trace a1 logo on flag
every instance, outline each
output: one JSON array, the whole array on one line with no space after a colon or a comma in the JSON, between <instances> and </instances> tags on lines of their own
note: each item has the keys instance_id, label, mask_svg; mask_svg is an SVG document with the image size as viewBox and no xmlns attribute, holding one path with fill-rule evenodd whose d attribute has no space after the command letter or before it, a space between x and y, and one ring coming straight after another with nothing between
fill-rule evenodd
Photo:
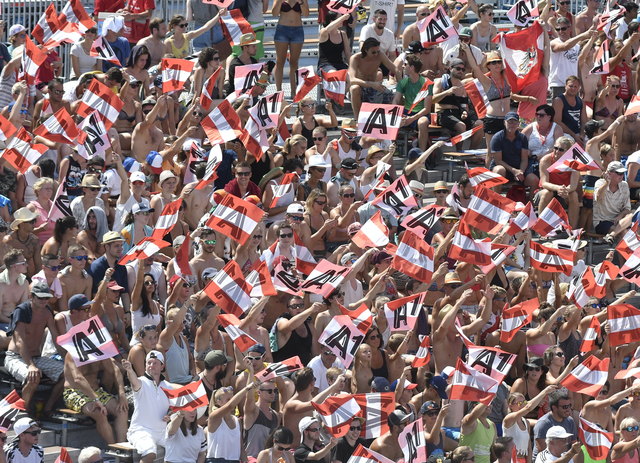
<instances>
[{"instance_id":1,"label":"a1 logo on flag","mask_svg":"<svg viewBox=\"0 0 640 463\"><path fill-rule=\"evenodd\" d=\"M104 360L114 357L119 354L119 352L112 339L109 333L98 316L95 316L75 326L74 326L65 334L58 336L56 342L71 355L76 365L79 366Z\"/></svg>"},{"instance_id":2,"label":"a1 logo on flag","mask_svg":"<svg viewBox=\"0 0 640 463\"><path fill-rule=\"evenodd\" d=\"M358 130L361 135L365 136L369 136L380 139L396 140L398 132L402 123L403 106L398 105L390 105L366 103L362 103L358 119Z\"/></svg>"},{"instance_id":3,"label":"a1 logo on flag","mask_svg":"<svg viewBox=\"0 0 640 463\"><path fill-rule=\"evenodd\" d=\"M348 315L342 315L338 316L334 316L321 335L318 342L330 349L343 363L346 368L350 366L357 350L364 339L364 335L353 323L351 319Z\"/></svg>"},{"instance_id":4,"label":"a1 logo on flag","mask_svg":"<svg viewBox=\"0 0 640 463\"><path fill-rule=\"evenodd\" d=\"M515 26L526 27L535 17L539 16L539 12L536 0L519 0L513 5L507 13L507 16Z\"/></svg>"},{"instance_id":5,"label":"a1 logo on flag","mask_svg":"<svg viewBox=\"0 0 640 463\"><path fill-rule=\"evenodd\" d=\"M420 34L420 39L423 44L431 44L443 42L457 36L458 35L455 26L441 5L439 5L436 10L424 19L418 22L418 27Z\"/></svg>"},{"instance_id":6,"label":"a1 logo on flag","mask_svg":"<svg viewBox=\"0 0 640 463\"><path fill-rule=\"evenodd\" d=\"M350 268L337 265L323 259L317 265L306 280L303 283L300 288L303 291L321 295L327 298L340 285L346 276L350 272Z\"/></svg>"}]
</instances>

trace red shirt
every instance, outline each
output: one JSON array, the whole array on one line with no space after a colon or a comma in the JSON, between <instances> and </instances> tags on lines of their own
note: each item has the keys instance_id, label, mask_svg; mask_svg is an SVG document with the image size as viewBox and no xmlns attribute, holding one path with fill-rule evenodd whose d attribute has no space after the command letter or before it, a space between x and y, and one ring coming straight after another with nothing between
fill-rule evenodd
<instances>
[{"instance_id":1,"label":"red shirt","mask_svg":"<svg viewBox=\"0 0 640 463\"><path fill-rule=\"evenodd\" d=\"M124 37L131 43L136 43L141 39L149 35L150 35L149 25L150 19L148 18L144 20L127 21L124 25ZM126 9L132 13L137 14L156 9L154 0L129 0Z\"/></svg>"},{"instance_id":2,"label":"red shirt","mask_svg":"<svg viewBox=\"0 0 640 463\"><path fill-rule=\"evenodd\" d=\"M114 13L121 9L125 7L125 0L95 0L94 5L94 15L97 16L101 12L107 12Z\"/></svg>"},{"instance_id":3,"label":"red shirt","mask_svg":"<svg viewBox=\"0 0 640 463\"><path fill-rule=\"evenodd\" d=\"M625 61L623 61L610 71L609 75L613 75L619 77L620 81L620 87L618 95L621 99L625 100L629 100L631 97L630 83L632 78L633 78L631 69ZM607 75L602 75L602 83L606 85L606 79Z\"/></svg>"},{"instance_id":4,"label":"red shirt","mask_svg":"<svg viewBox=\"0 0 640 463\"><path fill-rule=\"evenodd\" d=\"M237 180L235 178L225 185L224 190L233 195L239 197L241 193L238 184ZM249 181L247 188L247 195L253 195L257 196L261 199L261 192L258 186L253 182Z\"/></svg>"}]
</instances>

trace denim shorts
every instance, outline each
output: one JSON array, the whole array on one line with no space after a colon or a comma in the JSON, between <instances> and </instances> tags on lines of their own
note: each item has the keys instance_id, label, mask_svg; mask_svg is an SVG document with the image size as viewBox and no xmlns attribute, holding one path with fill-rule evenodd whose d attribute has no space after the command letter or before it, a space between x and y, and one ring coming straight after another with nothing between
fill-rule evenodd
<instances>
[{"instance_id":1,"label":"denim shorts","mask_svg":"<svg viewBox=\"0 0 640 463\"><path fill-rule=\"evenodd\" d=\"M304 30L303 26L286 26L278 24L275 31L274 40L275 42L294 43L304 43Z\"/></svg>"}]
</instances>

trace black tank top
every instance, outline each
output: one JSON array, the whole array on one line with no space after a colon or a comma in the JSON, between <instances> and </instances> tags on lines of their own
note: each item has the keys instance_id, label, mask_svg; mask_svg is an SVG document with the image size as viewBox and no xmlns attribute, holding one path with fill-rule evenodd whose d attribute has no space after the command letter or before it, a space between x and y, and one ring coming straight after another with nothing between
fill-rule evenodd
<instances>
[{"instance_id":1,"label":"black tank top","mask_svg":"<svg viewBox=\"0 0 640 463\"><path fill-rule=\"evenodd\" d=\"M318 67L324 64L330 64L339 69L343 69L340 66L345 64L343 60L344 45L342 40L339 44L333 43L329 38L325 41L319 43L319 50ZM341 38L343 37L341 33Z\"/></svg>"},{"instance_id":2,"label":"black tank top","mask_svg":"<svg viewBox=\"0 0 640 463\"><path fill-rule=\"evenodd\" d=\"M66 157L69 161L69 167L65 179L65 184L68 196L71 196L75 197L83 195L83 191L80 186L84 175L86 171L82 168L78 162L70 155Z\"/></svg>"},{"instance_id":3,"label":"black tank top","mask_svg":"<svg viewBox=\"0 0 640 463\"><path fill-rule=\"evenodd\" d=\"M562 114L562 122L572 131L577 134L580 133L580 116L583 104L579 96L575 96L576 102L575 106L571 106L568 102L564 95L559 96L563 103Z\"/></svg>"},{"instance_id":4,"label":"black tank top","mask_svg":"<svg viewBox=\"0 0 640 463\"><path fill-rule=\"evenodd\" d=\"M277 351L273 353L273 358L276 363L298 355L301 361L305 365L311 360L311 350L313 341L310 327L307 320L303 323L307 330L307 336L305 337L300 336L295 330L292 331L289 339L285 345L280 347ZM291 319L291 314L283 314L282 317L287 319Z\"/></svg>"},{"instance_id":5,"label":"black tank top","mask_svg":"<svg viewBox=\"0 0 640 463\"><path fill-rule=\"evenodd\" d=\"M301 124L301 135L305 137L307 141L307 149L312 148L310 147L314 146L312 133L315 128L319 126L319 125L314 115L313 120L314 125L312 129L310 130L304 125L303 118L301 115L299 118L298 118Z\"/></svg>"},{"instance_id":6,"label":"black tank top","mask_svg":"<svg viewBox=\"0 0 640 463\"><path fill-rule=\"evenodd\" d=\"M467 97L461 97L454 95L448 95L440 100L440 104L447 105L451 105L461 107L462 105L467 103ZM442 89L446 90L452 87L451 76L448 74L443 74L442 79Z\"/></svg>"}]
</instances>

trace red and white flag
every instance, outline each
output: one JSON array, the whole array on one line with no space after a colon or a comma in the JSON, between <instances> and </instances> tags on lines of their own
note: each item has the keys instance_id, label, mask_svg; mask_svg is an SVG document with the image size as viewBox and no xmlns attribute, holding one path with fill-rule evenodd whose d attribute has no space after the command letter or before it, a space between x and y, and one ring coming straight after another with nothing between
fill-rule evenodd
<instances>
[{"instance_id":1,"label":"red and white flag","mask_svg":"<svg viewBox=\"0 0 640 463\"><path fill-rule=\"evenodd\" d=\"M500 337L500 342L507 343L511 341L515 335L522 327L531 322L533 318L534 311L538 309L540 304L537 298L534 298L504 310L503 309Z\"/></svg>"},{"instance_id":2,"label":"red and white flag","mask_svg":"<svg viewBox=\"0 0 640 463\"><path fill-rule=\"evenodd\" d=\"M236 315L230 314L219 314L217 317L221 325L241 352L246 352L251 347L258 343L255 339L239 327L240 321Z\"/></svg>"},{"instance_id":3,"label":"red and white flag","mask_svg":"<svg viewBox=\"0 0 640 463\"><path fill-rule=\"evenodd\" d=\"M455 136L451 137L449 141L444 143L446 144L444 145L453 146L466 140L471 138L474 134L484 127L481 125L477 125L471 129L461 133Z\"/></svg>"},{"instance_id":4,"label":"red and white flag","mask_svg":"<svg viewBox=\"0 0 640 463\"><path fill-rule=\"evenodd\" d=\"M381 211L377 211L360 229L351 239L354 244L363 249L369 247L371 248L385 246L389 243L389 230L382 217Z\"/></svg>"},{"instance_id":5,"label":"red and white flag","mask_svg":"<svg viewBox=\"0 0 640 463\"><path fill-rule=\"evenodd\" d=\"M417 207L417 202L415 196L409 186L409 180L403 175L396 179L393 183L379 194L372 202L374 206L387 211L397 217L405 216L412 208Z\"/></svg>"},{"instance_id":6,"label":"red and white flag","mask_svg":"<svg viewBox=\"0 0 640 463\"><path fill-rule=\"evenodd\" d=\"M338 303L341 313L344 315L348 315L359 330L365 335L373 324L373 315L366 304L362 303L357 309L350 310Z\"/></svg>"},{"instance_id":7,"label":"red and white flag","mask_svg":"<svg viewBox=\"0 0 640 463\"><path fill-rule=\"evenodd\" d=\"M364 336L360 330L355 326L350 316L346 315L333 316L318 340L319 344L326 346L330 350L342 361L343 365L347 368L352 364L353 358L359 346L364 341Z\"/></svg>"},{"instance_id":8,"label":"red and white flag","mask_svg":"<svg viewBox=\"0 0 640 463\"><path fill-rule=\"evenodd\" d=\"M40 49L27 35L22 56L22 68L24 72L25 79L28 85L35 85L35 80L37 71L43 64L47 58L47 53Z\"/></svg>"},{"instance_id":9,"label":"red and white flag","mask_svg":"<svg viewBox=\"0 0 640 463\"><path fill-rule=\"evenodd\" d=\"M273 193L272 201L269 207L272 208L278 206L278 203L288 192L295 189L294 182L300 178L297 173L294 172L290 173L284 174L281 178L279 183L274 185L272 184L270 185Z\"/></svg>"},{"instance_id":10,"label":"red and white flag","mask_svg":"<svg viewBox=\"0 0 640 463\"><path fill-rule=\"evenodd\" d=\"M262 129L258 120L259 119L254 107L249 109L249 117L246 123L240 140L244 145L248 153L250 153L256 160L260 160L264 154L269 148L270 145L266 129Z\"/></svg>"},{"instance_id":11,"label":"red and white flag","mask_svg":"<svg viewBox=\"0 0 640 463\"><path fill-rule=\"evenodd\" d=\"M429 15L417 24L420 35L420 40L424 46L442 42L449 40L458 36L456 28L451 19L442 7L442 5L438 5L438 7Z\"/></svg>"},{"instance_id":12,"label":"red and white flag","mask_svg":"<svg viewBox=\"0 0 640 463\"><path fill-rule=\"evenodd\" d=\"M413 112L415 107L425 100L429 95L429 88L435 83L426 77L425 81L414 99L413 103L408 112Z\"/></svg>"},{"instance_id":13,"label":"red and white flag","mask_svg":"<svg viewBox=\"0 0 640 463\"><path fill-rule=\"evenodd\" d=\"M538 219L532 204L531 202L528 202L524 209L518 213L511 223L507 232L509 235L513 235L531 228L537 221Z\"/></svg>"},{"instance_id":14,"label":"red and white flag","mask_svg":"<svg viewBox=\"0 0 640 463\"><path fill-rule=\"evenodd\" d=\"M240 119L238 115L231 105L227 100L223 100L220 104L209 113L203 120L201 124L208 138L212 145L220 145L239 138L243 132Z\"/></svg>"},{"instance_id":15,"label":"red and white flag","mask_svg":"<svg viewBox=\"0 0 640 463\"><path fill-rule=\"evenodd\" d=\"M475 191L469 203L465 217L470 225L482 231L489 233L493 233L501 229L504 225L508 223L511 215L515 208L515 203L511 200L502 196L487 188L479 187Z\"/></svg>"},{"instance_id":16,"label":"red and white flag","mask_svg":"<svg viewBox=\"0 0 640 463\"><path fill-rule=\"evenodd\" d=\"M531 241L530 246L531 265L535 268L547 272L556 273L561 272L570 275L574 264L575 252L570 249L556 249Z\"/></svg>"},{"instance_id":17,"label":"red and white flag","mask_svg":"<svg viewBox=\"0 0 640 463\"><path fill-rule=\"evenodd\" d=\"M624 264L620 270L620 276L631 283L640 284L640 249L636 249L633 254L631 254Z\"/></svg>"},{"instance_id":18,"label":"red and white flag","mask_svg":"<svg viewBox=\"0 0 640 463\"><path fill-rule=\"evenodd\" d=\"M422 417L418 416L416 420L406 425L400 432L398 436L398 442L403 453L405 463L422 463L426 461L427 455L427 450Z\"/></svg>"},{"instance_id":19,"label":"red and white flag","mask_svg":"<svg viewBox=\"0 0 640 463\"><path fill-rule=\"evenodd\" d=\"M321 295L327 298L341 285L344 279L350 272L350 267L345 267L332 263L323 258L314 268L307 278L302 284L300 288L303 291L315 294Z\"/></svg>"},{"instance_id":20,"label":"red and white flag","mask_svg":"<svg viewBox=\"0 0 640 463\"><path fill-rule=\"evenodd\" d=\"M175 226L178 221L179 212L183 202L182 198L179 198L165 205L154 227L153 234L151 235L157 239L163 239Z\"/></svg>"},{"instance_id":21,"label":"red and white flag","mask_svg":"<svg viewBox=\"0 0 640 463\"><path fill-rule=\"evenodd\" d=\"M226 8L233 3L234 0L203 0L203 3L207 4L211 4L214 5L220 9L221 8Z\"/></svg>"},{"instance_id":22,"label":"red and white flag","mask_svg":"<svg viewBox=\"0 0 640 463\"><path fill-rule=\"evenodd\" d=\"M362 411L360 416L365 419L360 436L365 439L373 439L381 436L389 431L388 420L388 416L395 410L395 396L394 392L375 392L369 393L354 394L354 398L358 403Z\"/></svg>"},{"instance_id":23,"label":"red and white flag","mask_svg":"<svg viewBox=\"0 0 640 463\"><path fill-rule=\"evenodd\" d=\"M597 31L604 31L606 35L609 39L613 39L610 35L610 30L614 23L621 19L626 13L626 9L621 5L614 5L617 7L614 9L610 9L608 1L605 10L601 15L597 27ZM618 3L616 2L612 2L613 4Z\"/></svg>"},{"instance_id":24,"label":"red and white flag","mask_svg":"<svg viewBox=\"0 0 640 463\"><path fill-rule=\"evenodd\" d=\"M540 214L536 223L532 226L532 230L539 234L540 236L545 237L551 233L554 230L561 226L567 229L570 229L568 216L565 210L557 198L553 198L551 201Z\"/></svg>"},{"instance_id":25,"label":"red and white flag","mask_svg":"<svg viewBox=\"0 0 640 463\"><path fill-rule=\"evenodd\" d=\"M505 74L512 89L519 91L540 79L542 64L544 56L544 31L538 22L523 30L517 32L506 34L502 34L500 40L500 48L505 65Z\"/></svg>"},{"instance_id":26,"label":"red and white flag","mask_svg":"<svg viewBox=\"0 0 640 463\"><path fill-rule=\"evenodd\" d=\"M244 244L248 241L264 215L264 211L255 205L249 202L232 195L228 195L215 207L215 212L207 222L207 226L223 234L223 236L228 236L239 243Z\"/></svg>"},{"instance_id":27,"label":"red and white flag","mask_svg":"<svg viewBox=\"0 0 640 463\"><path fill-rule=\"evenodd\" d=\"M213 100L213 95L216 85L220 73L223 68L220 65L213 73L204 83L202 89L199 102L200 106L206 111L209 111L211 104Z\"/></svg>"},{"instance_id":28,"label":"red and white flag","mask_svg":"<svg viewBox=\"0 0 640 463\"><path fill-rule=\"evenodd\" d=\"M603 168L577 143L570 148L555 162L548 168L548 172L567 172L576 171L585 172Z\"/></svg>"},{"instance_id":29,"label":"red and white flag","mask_svg":"<svg viewBox=\"0 0 640 463\"><path fill-rule=\"evenodd\" d=\"M49 39L44 45L47 50L51 50L63 43L71 43L69 44L77 43L83 38L84 34L81 30L82 25L78 23L64 23L66 24L61 24L59 29L55 31Z\"/></svg>"},{"instance_id":30,"label":"red and white flag","mask_svg":"<svg viewBox=\"0 0 640 463\"><path fill-rule=\"evenodd\" d=\"M474 79L464 84L467 95L470 99L475 109L477 116L481 119L487 116L487 109L491 103L490 102L484 90L484 87L478 79Z\"/></svg>"},{"instance_id":31,"label":"red and white flag","mask_svg":"<svg viewBox=\"0 0 640 463\"><path fill-rule=\"evenodd\" d=\"M592 316L590 323L587 329L584 334L580 347L580 352L587 353L593 351L597 346L596 341L601 332L601 327L600 322L596 316Z\"/></svg>"},{"instance_id":32,"label":"red and white flag","mask_svg":"<svg viewBox=\"0 0 640 463\"><path fill-rule=\"evenodd\" d=\"M587 294L598 299L605 297L606 293L606 285L607 281L613 280L618 276L620 269L615 265L609 261L604 261L595 266L592 273L594 278L593 285L586 286Z\"/></svg>"},{"instance_id":33,"label":"red and white flag","mask_svg":"<svg viewBox=\"0 0 640 463\"><path fill-rule=\"evenodd\" d=\"M206 154L200 145L198 141L192 139L189 151L189 158L184 174L183 184L187 184L196 181L195 169L197 164L201 162L206 161Z\"/></svg>"},{"instance_id":34,"label":"red and white flag","mask_svg":"<svg viewBox=\"0 0 640 463\"><path fill-rule=\"evenodd\" d=\"M391 263L391 268L395 269L415 279L424 283L430 283L434 269L434 249L421 238L408 230L404 233L401 241Z\"/></svg>"},{"instance_id":35,"label":"red and white flag","mask_svg":"<svg viewBox=\"0 0 640 463\"><path fill-rule=\"evenodd\" d=\"M60 452L54 463L73 463L73 460L69 454L65 447L60 447Z\"/></svg>"},{"instance_id":36,"label":"red and white flag","mask_svg":"<svg viewBox=\"0 0 640 463\"><path fill-rule=\"evenodd\" d=\"M309 250L304 244L302 240L294 230L294 239L295 261L296 267L299 272L305 275L310 275L313 270L316 266L317 262Z\"/></svg>"},{"instance_id":37,"label":"red and white flag","mask_svg":"<svg viewBox=\"0 0 640 463\"><path fill-rule=\"evenodd\" d=\"M119 67L123 66L122 65L108 41L102 36L98 36L93 42L90 51L90 56L109 62Z\"/></svg>"},{"instance_id":38,"label":"red and white flag","mask_svg":"<svg viewBox=\"0 0 640 463\"><path fill-rule=\"evenodd\" d=\"M85 32L90 29L96 26L96 23L91 18L83 6L81 0L69 0L62 9L58 18L61 28L65 27L67 23L76 24L81 32Z\"/></svg>"},{"instance_id":39,"label":"red and white flag","mask_svg":"<svg viewBox=\"0 0 640 463\"><path fill-rule=\"evenodd\" d=\"M108 87L97 79L93 79L84 93L81 101L77 108L77 115L81 117L85 117L89 115L94 111L98 111L102 119L107 130L109 130L117 118L124 105L123 100Z\"/></svg>"},{"instance_id":40,"label":"red and white flag","mask_svg":"<svg viewBox=\"0 0 640 463\"><path fill-rule=\"evenodd\" d=\"M418 318L423 309L426 293L422 292L388 302L384 306L384 314L389 326L391 332L412 330L414 328Z\"/></svg>"},{"instance_id":41,"label":"red and white flag","mask_svg":"<svg viewBox=\"0 0 640 463\"><path fill-rule=\"evenodd\" d=\"M511 368L517 359L517 355L509 353L497 348L490 347L468 346L469 353L467 365L475 369L501 383L508 374Z\"/></svg>"},{"instance_id":42,"label":"red and white flag","mask_svg":"<svg viewBox=\"0 0 640 463\"><path fill-rule=\"evenodd\" d=\"M48 215L48 221L55 221L60 218L73 215L70 206L70 201L66 189L66 182L60 182L52 205Z\"/></svg>"},{"instance_id":43,"label":"red and white flag","mask_svg":"<svg viewBox=\"0 0 640 463\"><path fill-rule=\"evenodd\" d=\"M458 358L449 396L449 399L456 400L477 401L486 405L490 404L498 389L499 382L491 377L482 373L466 364L459 358Z\"/></svg>"},{"instance_id":44,"label":"red and white flag","mask_svg":"<svg viewBox=\"0 0 640 463\"><path fill-rule=\"evenodd\" d=\"M0 141L5 141L12 137L19 130L8 120L4 116L0 115Z\"/></svg>"},{"instance_id":45,"label":"red and white flag","mask_svg":"<svg viewBox=\"0 0 640 463\"><path fill-rule=\"evenodd\" d=\"M584 443L587 451L592 460L603 461L607 459L614 440L614 432L608 432L598 425L587 420L580 416L579 421L578 435L581 442Z\"/></svg>"},{"instance_id":46,"label":"red and white flag","mask_svg":"<svg viewBox=\"0 0 640 463\"><path fill-rule=\"evenodd\" d=\"M223 308L226 312L239 317L249 310L252 305L250 295L251 289L244 276L238 263L231 259L210 281L203 289L211 301Z\"/></svg>"},{"instance_id":47,"label":"red and white flag","mask_svg":"<svg viewBox=\"0 0 640 463\"><path fill-rule=\"evenodd\" d=\"M396 140L398 132L402 124L403 106L399 105L388 105L382 104L362 103L361 109L358 116L358 133L362 136L367 136L379 139Z\"/></svg>"},{"instance_id":48,"label":"red and white flag","mask_svg":"<svg viewBox=\"0 0 640 463\"><path fill-rule=\"evenodd\" d=\"M532 22L534 18L539 16L539 11L536 0L519 0L507 11L507 16L515 26L526 27Z\"/></svg>"},{"instance_id":49,"label":"red and white flag","mask_svg":"<svg viewBox=\"0 0 640 463\"><path fill-rule=\"evenodd\" d=\"M93 156L98 156L104 159L107 150L111 148L111 144L107 129L98 111L93 111L78 125L81 131L76 146L79 154L86 159L88 159Z\"/></svg>"},{"instance_id":50,"label":"red and white flag","mask_svg":"<svg viewBox=\"0 0 640 463\"><path fill-rule=\"evenodd\" d=\"M316 74L312 66L305 66L297 69L297 83L296 93L293 102L296 103L302 100L315 87L322 82L322 78Z\"/></svg>"},{"instance_id":51,"label":"red and white flag","mask_svg":"<svg viewBox=\"0 0 640 463\"><path fill-rule=\"evenodd\" d=\"M353 453L349 458L346 463L394 463L393 461L382 455L368 448L363 446L362 444L358 444L358 445ZM345 1L343 0L336 0L339 1Z\"/></svg>"},{"instance_id":52,"label":"red and white flag","mask_svg":"<svg viewBox=\"0 0 640 463\"><path fill-rule=\"evenodd\" d=\"M422 340L411 364L412 368L426 367L429 363L431 358L431 344L429 336L425 336Z\"/></svg>"},{"instance_id":53,"label":"red and white flag","mask_svg":"<svg viewBox=\"0 0 640 463\"><path fill-rule=\"evenodd\" d=\"M193 411L201 407L206 407L209 403L207 392L203 384L202 379L188 384L182 387L174 389L170 389L162 388L162 389L169 399L170 409L173 413L180 410L189 411Z\"/></svg>"},{"instance_id":54,"label":"red and white flag","mask_svg":"<svg viewBox=\"0 0 640 463\"><path fill-rule=\"evenodd\" d=\"M43 46L60 27L58 18L58 14L56 10L55 3L50 3L44 13L43 13L34 27L31 34Z\"/></svg>"},{"instance_id":55,"label":"red and white flag","mask_svg":"<svg viewBox=\"0 0 640 463\"><path fill-rule=\"evenodd\" d=\"M640 246L640 241L637 236L638 222L635 222L626 232L618 244L615 249L624 259L628 259Z\"/></svg>"},{"instance_id":56,"label":"red and white flag","mask_svg":"<svg viewBox=\"0 0 640 463\"><path fill-rule=\"evenodd\" d=\"M171 244L165 241L150 236L144 238L129 250L118 262L120 265L124 265L132 261L146 259L151 257L163 249L170 246Z\"/></svg>"},{"instance_id":57,"label":"red and white flag","mask_svg":"<svg viewBox=\"0 0 640 463\"><path fill-rule=\"evenodd\" d=\"M7 432L20 412L26 411L26 405L23 399L19 395L15 389L0 400L0 432Z\"/></svg>"},{"instance_id":58,"label":"red and white flag","mask_svg":"<svg viewBox=\"0 0 640 463\"><path fill-rule=\"evenodd\" d=\"M339 16L340 15L348 14L352 13L355 9L363 0L329 0L327 7L328 10L337 12Z\"/></svg>"},{"instance_id":59,"label":"red and white flag","mask_svg":"<svg viewBox=\"0 0 640 463\"><path fill-rule=\"evenodd\" d=\"M474 187L481 185L485 188L491 188L508 183L507 179L499 174L495 173L484 167L477 167L470 169L465 165L469 180Z\"/></svg>"},{"instance_id":60,"label":"red and white flag","mask_svg":"<svg viewBox=\"0 0 640 463\"><path fill-rule=\"evenodd\" d=\"M62 108L48 118L33 131L34 135L40 136L54 142L68 144L75 144L75 140L80 136L80 130L71 116L63 106Z\"/></svg>"},{"instance_id":61,"label":"red and white flag","mask_svg":"<svg viewBox=\"0 0 640 463\"><path fill-rule=\"evenodd\" d=\"M567 296L578 308L582 308L587 304L589 300L589 296L586 291L584 283L585 280L589 280L589 277L593 278L592 272L590 267L587 267L581 275L578 275L572 278L568 289Z\"/></svg>"},{"instance_id":62,"label":"red and white flag","mask_svg":"<svg viewBox=\"0 0 640 463\"><path fill-rule=\"evenodd\" d=\"M629 304L618 304L616 305L611 305L607 307L609 330L609 344L614 347L635 342L640 338L640 310Z\"/></svg>"},{"instance_id":63,"label":"red and white flag","mask_svg":"<svg viewBox=\"0 0 640 463\"><path fill-rule=\"evenodd\" d=\"M252 64L237 66L234 71L234 87L236 95L241 95L250 92L257 82L264 67L264 63L256 63Z\"/></svg>"},{"instance_id":64,"label":"red and white flag","mask_svg":"<svg viewBox=\"0 0 640 463\"><path fill-rule=\"evenodd\" d=\"M603 40L595 55L594 60L594 65L589 72L590 75L596 74L598 75L605 74L609 74L610 70L609 62L611 58L611 54L609 48L609 40Z\"/></svg>"},{"instance_id":65,"label":"red and white flag","mask_svg":"<svg viewBox=\"0 0 640 463\"><path fill-rule=\"evenodd\" d=\"M516 247L503 244L499 243L491 242L491 262L489 265L481 267L481 271L485 274L487 274L496 268L500 267L513 252L515 251Z\"/></svg>"},{"instance_id":66,"label":"red and white flag","mask_svg":"<svg viewBox=\"0 0 640 463\"><path fill-rule=\"evenodd\" d=\"M206 187L217 179L217 170L221 163L222 163L223 157L221 145L214 145L209 152L207 163L204 176L200 182L196 185L195 190L201 190L206 188Z\"/></svg>"},{"instance_id":67,"label":"red and white flag","mask_svg":"<svg viewBox=\"0 0 640 463\"><path fill-rule=\"evenodd\" d=\"M174 273L183 279L187 276L189 276L193 274L190 264L190 259L189 252L191 248L190 236L190 232L186 233L184 242L180 246L175 256L174 263Z\"/></svg>"},{"instance_id":68,"label":"red and white flag","mask_svg":"<svg viewBox=\"0 0 640 463\"><path fill-rule=\"evenodd\" d=\"M268 365L262 370L254 375L258 382L265 382L280 377L288 376L292 372L305 368L298 355L284 360L280 362L272 363Z\"/></svg>"},{"instance_id":69,"label":"red and white flag","mask_svg":"<svg viewBox=\"0 0 640 463\"><path fill-rule=\"evenodd\" d=\"M474 239L470 228L467 222L466 215L459 221L459 226L454 235L448 254L449 258L474 265L483 266L491 265L491 260L492 244L489 238L478 240Z\"/></svg>"},{"instance_id":70,"label":"red and white flag","mask_svg":"<svg viewBox=\"0 0 640 463\"><path fill-rule=\"evenodd\" d=\"M311 402L312 406L318 413L320 418L328 432L337 438L344 436L349 430L350 424L354 417L360 413L361 409L354 397L350 394L341 394L329 397L321 403Z\"/></svg>"},{"instance_id":71,"label":"red and white flag","mask_svg":"<svg viewBox=\"0 0 640 463\"><path fill-rule=\"evenodd\" d=\"M24 173L29 167L37 162L44 153L48 150L47 146L40 144L32 144L32 137L22 126L15 136L10 139L4 151L1 156L4 159L19 172Z\"/></svg>"},{"instance_id":72,"label":"red and white flag","mask_svg":"<svg viewBox=\"0 0 640 463\"><path fill-rule=\"evenodd\" d=\"M347 89L346 84L348 70L344 70L330 71L331 72L322 71L322 85L326 98L331 100L344 107L344 101Z\"/></svg>"},{"instance_id":73,"label":"red and white flag","mask_svg":"<svg viewBox=\"0 0 640 463\"><path fill-rule=\"evenodd\" d=\"M169 93L179 91L183 89L192 72L195 65L194 61L184 59L166 58L162 58L160 68L162 76L162 93Z\"/></svg>"},{"instance_id":74,"label":"red and white flag","mask_svg":"<svg viewBox=\"0 0 640 463\"><path fill-rule=\"evenodd\" d=\"M252 297L274 296L278 294L274 287L270 273L266 262L262 261L258 261L254 266L253 270L247 275L246 280L251 288L250 295Z\"/></svg>"},{"instance_id":75,"label":"red and white flag","mask_svg":"<svg viewBox=\"0 0 640 463\"><path fill-rule=\"evenodd\" d=\"M633 94L631 101L630 101L624 114L625 116L640 113L640 96L634 95Z\"/></svg>"},{"instance_id":76,"label":"red and white flag","mask_svg":"<svg viewBox=\"0 0 640 463\"><path fill-rule=\"evenodd\" d=\"M72 327L65 334L59 335L56 339L56 344L66 350L72 358L76 366L80 366L105 360L119 355L119 351L113 341L109 331L104 326L100 318L96 315Z\"/></svg>"},{"instance_id":77,"label":"red and white flag","mask_svg":"<svg viewBox=\"0 0 640 463\"><path fill-rule=\"evenodd\" d=\"M591 355L569 373L567 377L561 381L560 385L565 387L571 391L580 393L596 397L607 381L610 358L600 359Z\"/></svg>"},{"instance_id":78,"label":"red and white flag","mask_svg":"<svg viewBox=\"0 0 640 463\"><path fill-rule=\"evenodd\" d=\"M225 36L229 41L232 46L239 45L242 34L255 33L249 22L244 17L240 9L231 9L233 10L228 10L226 14L220 17L223 32Z\"/></svg>"},{"instance_id":79,"label":"red and white flag","mask_svg":"<svg viewBox=\"0 0 640 463\"><path fill-rule=\"evenodd\" d=\"M429 231L435 224L446 209L447 208L433 204L424 207L406 216L402 222L401 226L419 236L426 237Z\"/></svg>"}]
</instances>

